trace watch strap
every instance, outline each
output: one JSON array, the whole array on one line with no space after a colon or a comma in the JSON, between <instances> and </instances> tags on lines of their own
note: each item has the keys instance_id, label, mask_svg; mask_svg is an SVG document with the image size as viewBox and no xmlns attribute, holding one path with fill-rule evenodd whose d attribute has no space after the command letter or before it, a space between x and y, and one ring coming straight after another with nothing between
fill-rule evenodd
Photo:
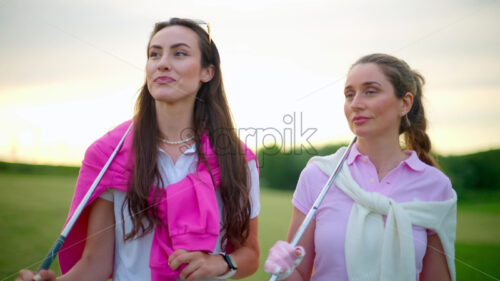
<instances>
[{"instance_id":1,"label":"watch strap","mask_svg":"<svg viewBox=\"0 0 500 281\"><path fill-rule=\"evenodd\" d=\"M220 254L223 258L227 264L229 268L229 271L223 275L215 277L217 279L226 279L231 277L235 274L237 269L237 265L234 263L233 262L232 257L228 254L224 253L220 253Z\"/></svg>"},{"instance_id":2,"label":"watch strap","mask_svg":"<svg viewBox=\"0 0 500 281\"><path fill-rule=\"evenodd\" d=\"M216 276L215 279L226 279L232 277L236 272L236 270L232 269L231 269L225 274L220 276Z\"/></svg>"},{"instance_id":3,"label":"watch strap","mask_svg":"<svg viewBox=\"0 0 500 281\"><path fill-rule=\"evenodd\" d=\"M237 270L237 266L233 261L232 256L231 258L230 254L222 253L221 254L228 265L230 269L235 270Z\"/></svg>"}]
</instances>

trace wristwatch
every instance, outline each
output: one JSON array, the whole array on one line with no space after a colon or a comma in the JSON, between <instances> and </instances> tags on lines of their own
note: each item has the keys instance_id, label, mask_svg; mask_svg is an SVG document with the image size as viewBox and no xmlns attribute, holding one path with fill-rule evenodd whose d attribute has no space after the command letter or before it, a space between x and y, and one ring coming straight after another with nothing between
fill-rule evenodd
<instances>
[{"instance_id":1,"label":"wristwatch","mask_svg":"<svg viewBox=\"0 0 500 281\"><path fill-rule=\"evenodd\" d=\"M228 265L229 269L230 269L229 272L223 275L215 277L217 278L215 279L226 279L231 277L235 274L237 269L238 269L236 262L233 257L229 254L224 253L220 253L220 254L224 259Z\"/></svg>"}]
</instances>

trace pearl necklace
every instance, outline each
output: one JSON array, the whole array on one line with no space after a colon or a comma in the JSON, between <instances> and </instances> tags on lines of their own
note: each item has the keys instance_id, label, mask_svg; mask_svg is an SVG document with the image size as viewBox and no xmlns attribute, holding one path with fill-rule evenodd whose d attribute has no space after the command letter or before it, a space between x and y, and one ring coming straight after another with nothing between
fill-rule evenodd
<instances>
[{"instance_id":1,"label":"pearl necklace","mask_svg":"<svg viewBox=\"0 0 500 281\"><path fill-rule=\"evenodd\" d=\"M170 141L166 139L159 137L158 137L161 142L172 145L180 144L185 143L193 139L194 137L194 135L190 137L182 140L176 141Z\"/></svg>"}]
</instances>

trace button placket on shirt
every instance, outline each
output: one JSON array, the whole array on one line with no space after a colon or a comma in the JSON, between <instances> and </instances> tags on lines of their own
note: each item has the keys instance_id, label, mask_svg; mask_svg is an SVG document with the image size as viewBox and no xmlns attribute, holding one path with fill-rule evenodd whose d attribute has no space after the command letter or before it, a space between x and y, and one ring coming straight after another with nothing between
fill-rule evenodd
<instances>
[{"instance_id":1,"label":"button placket on shirt","mask_svg":"<svg viewBox=\"0 0 500 281\"><path fill-rule=\"evenodd\" d=\"M372 192L377 192L386 195L390 194L392 187L391 182L393 182L393 174L396 170L400 168L400 164L396 169L391 170L379 183L376 168L372 162L371 162L367 156L361 156L361 165L365 166L367 172L368 170L368 174L365 181L366 190Z\"/></svg>"},{"instance_id":2,"label":"button placket on shirt","mask_svg":"<svg viewBox=\"0 0 500 281\"><path fill-rule=\"evenodd\" d=\"M404 161L403 161L395 168L389 172L383 180L385 187L385 194L387 195L392 194L394 187L395 189L395 185L394 183L398 182L398 176L402 175L401 174L400 169L403 169Z\"/></svg>"},{"instance_id":3,"label":"button placket on shirt","mask_svg":"<svg viewBox=\"0 0 500 281\"><path fill-rule=\"evenodd\" d=\"M375 167L368 158L367 156L362 156L360 165L364 166L363 170L367 171L368 173L367 177L365 179L365 185L361 187L368 191L372 192L372 191L376 190L378 185L376 180L377 176L376 169Z\"/></svg>"}]
</instances>

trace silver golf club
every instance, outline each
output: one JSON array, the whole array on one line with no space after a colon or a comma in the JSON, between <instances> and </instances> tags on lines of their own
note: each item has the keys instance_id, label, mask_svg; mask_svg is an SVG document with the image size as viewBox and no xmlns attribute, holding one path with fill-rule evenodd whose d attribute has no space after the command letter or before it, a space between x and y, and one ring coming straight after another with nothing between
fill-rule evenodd
<instances>
[{"instance_id":1,"label":"silver golf club","mask_svg":"<svg viewBox=\"0 0 500 281\"><path fill-rule=\"evenodd\" d=\"M115 149L104 166L95 180L78 206L73 215L66 225L63 229L60 235L54 244L46 257L42 263L38 271L43 270L49 269L52 263L63 244L67 236L70 232L79 217L80 216L90 197L98 185L106 171L123 144L126 137L133 126L133 121L128 128Z\"/></svg>"},{"instance_id":2,"label":"silver golf club","mask_svg":"<svg viewBox=\"0 0 500 281\"><path fill-rule=\"evenodd\" d=\"M336 176L340 172L341 168L351 149L357 138L358 137L354 137L350 143L348 147L342 156L334 171L330 176L328 180L324 186L321 191L310 210L308 212L305 218L296 233L293 239L290 244L295 248L298 244L299 240L300 240L311 221L318 208L334 181ZM278 274L273 274L268 281L276 281L278 277Z\"/></svg>"}]
</instances>

